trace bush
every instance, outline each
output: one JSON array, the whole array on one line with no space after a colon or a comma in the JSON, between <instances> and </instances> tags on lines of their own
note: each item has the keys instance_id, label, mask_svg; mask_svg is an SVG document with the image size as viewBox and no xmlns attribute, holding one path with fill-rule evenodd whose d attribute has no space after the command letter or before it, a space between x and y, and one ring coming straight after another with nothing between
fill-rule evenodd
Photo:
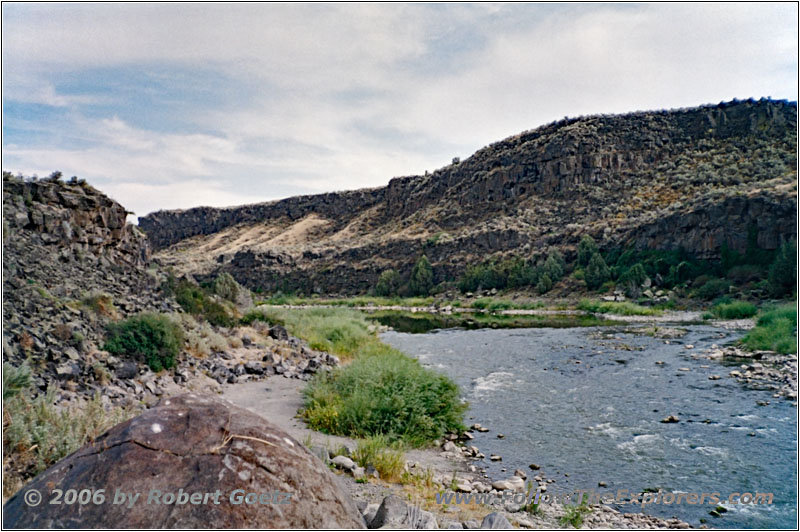
<instances>
[{"instance_id":1,"label":"bush","mask_svg":"<svg viewBox=\"0 0 800 532\"><path fill-rule=\"evenodd\" d=\"M782 245L769 269L768 279L771 293L775 297L784 297L792 294L796 291L797 281L797 260L796 241L790 241Z\"/></svg>"},{"instance_id":2,"label":"bush","mask_svg":"<svg viewBox=\"0 0 800 532\"><path fill-rule=\"evenodd\" d=\"M743 345L750 350L769 350L784 354L797 353L797 307L795 303L763 311L760 315L755 326L742 340Z\"/></svg>"},{"instance_id":3,"label":"bush","mask_svg":"<svg viewBox=\"0 0 800 532\"><path fill-rule=\"evenodd\" d=\"M222 272L215 280L213 285L214 293L222 298L232 302L236 302L240 290L240 286L234 278L228 272Z\"/></svg>"},{"instance_id":4,"label":"bush","mask_svg":"<svg viewBox=\"0 0 800 532\"><path fill-rule=\"evenodd\" d=\"M203 318L213 325L225 327L233 327L236 323L236 319L225 305L211 298L204 289L186 280L182 280L178 281L171 277L167 282L166 291L175 295L176 301L180 304L184 311Z\"/></svg>"},{"instance_id":5,"label":"bush","mask_svg":"<svg viewBox=\"0 0 800 532\"><path fill-rule=\"evenodd\" d=\"M99 395L79 408L61 409L55 407L55 393L51 390L45 395L32 399L23 391L3 401L4 413L4 426L3 435L4 455L21 475L21 480L26 482L28 476L35 475L94 439L116 424L132 416L134 412L116 408L107 413L103 408ZM4 470L4 485L7 478Z\"/></svg>"},{"instance_id":6,"label":"bush","mask_svg":"<svg viewBox=\"0 0 800 532\"><path fill-rule=\"evenodd\" d=\"M717 318L726 319L740 319L749 318L756 315L758 309L755 304L743 301L735 301L733 302L721 302L714 305L710 310L711 314Z\"/></svg>"},{"instance_id":7,"label":"bush","mask_svg":"<svg viewBox=\"0 0 800 532\"><path fill-rule=\"evenodd\" d=\"M4 401L19 394L23 390L29 387L31 383L31 370L27 363L24 363L18 367L16 367L9 363L3 363L3 382L2 397Z\"/></svg>"},{"instance_id":8,"label":"bush","mask_svg":"<svg viewBox=\"0 0 800 532\"><path fill-rule=\"evenodd\" d=\"M358 357L350 364L327 373L317 374L306 389L303 415L313 429L329 433L361 438L385 434L389 441L401 441L414 445L422 445L440 437L447 432L462 430L462 417L466 406L460 402L458 386L447 377L422 367L419 362L381 343L377 339L361 348Z\"/></svg>"},{"instance_id":9,"label":"bush","mask_svg":"<svg viewBox=\"0 0 800 532\"><path fill-rule=\"evenodd\" d=\"M382 297L396 296L401 284L401 279L399 273L393 269L389 269L382 272L376 285L375 290L375 295Z\"/></svg>"},{"instance_id":10,"label":"bush","mask_svg":"<svg viewBox=\"0 0 800 532\"><path fill-rule=\"evenodd\" d=\"M418 260L412 270L409 282L409 289L410 295L421 296L428 295L433 287L433 273L431 265L426 256L422 255Z\"/></svg>"},{"instance_id":11,"label":"bush","mask_svg":"<svg viewBox=\"0 0 800 532\"><path fill-rule=\"evenodd\" d=\"M543 294L547 292L552 289L553 283L549 275L545 273L539 278L536 288L539 293Z\"/></svg>"},{"instance_id":12,"label":"bush","mask_svg":"<svg viewBox=\"0 0 800 532\"><path fill-rule=\"evenodd\" d=\"M108 335L104 349L113 354L131 356L146 362L153 371L159 371L164 368L170 368L175 365L175 361L183 345L183 330L166 316L154 313L142 313L125 320L108 325Z\"/></svg>"},{"instance_id":13,"label":"bush","mask_svg":"<svg viewBox=\"0 0 800 532\"><path fill-rule=\"evenodd\" d=\"M589 261L584 274L586 285L590 290L594 290L600 287L610 279L610 271L601 255L598 253L594 253Z\"/></svg>"},{"instance_id":14,"label":"bush","mask_svg":"<svg viewBox=\"0 0 800 532\"><path fill-rule=\"evenodd\" d=\"M562 278L564 273L564 268L555 255L551 253L546 260L541 270L541 275L547 275L552 282L556 282Z\"/></svg>"},{"instance_id":15,"label":"bush","mask_svg":"<svg viewBox=\"0 0 800 532\"><path fill-rule=\"evenodd\" d=\"M598 254L598 248L593 238L588 235L584 235L580 241L577 250L577 261L580 266L585 267L588 265L593 255Z\"/></svg>"},{"instance_id":16,"label":"bush","mask_svg":"<svg viewBox=\"0 0 800 532\"><path fill-rule=\"evenodd\" d=\"M695 295L700 298L707 300L712 300L729 292L730 282L722 279L711 279L703 284L700 288L695 291Z\"/></svg>"}]
</instances>

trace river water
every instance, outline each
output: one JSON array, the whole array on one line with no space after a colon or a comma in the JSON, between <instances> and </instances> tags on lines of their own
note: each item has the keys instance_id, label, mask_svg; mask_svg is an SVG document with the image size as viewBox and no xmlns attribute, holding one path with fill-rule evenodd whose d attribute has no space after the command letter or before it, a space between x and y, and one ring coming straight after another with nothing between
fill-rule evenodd
<instances>
[{"instance_id":1,"label":"river water","mask_svg":"<svg viewBox=\"0 0 800 532\"><path fill-rule=\"evenodd\" d=\"M649 505L644 512L663 517L678 517L697 526L704 522L715 528L795 528L797 494L796 455L797 413L789 401L773 397L771 392L746 388L727 376L734 363L708 360L697 356L704 349L736 340L742 333L692 324L683 338L666 340L645 335L641 326L514 329L447 329L418 334L391 331L381 335L385 342L419 359L422 363L445 373L458 382L469 405L467 424L478 422L491 429L488 433L475 433L474 443L485 455L500 454L503 461L482 463L492 480L510 477L516 467L529 471L528 464L538 463L549 477L557 480L547 491L556 493L589 488L601 491L660 489L673 492L720 493L723 499L733 492L773 492L773 505L723 505L729 510L718 518L708 515L715 505ZM669 414L679 417L679 423L660 423ZM640 511L629 505L616 508L626 512ZM710 375L721 375L720 380L709 380ZM597 487L602 480L608 488Z\"/></svg>"}]
</instances>

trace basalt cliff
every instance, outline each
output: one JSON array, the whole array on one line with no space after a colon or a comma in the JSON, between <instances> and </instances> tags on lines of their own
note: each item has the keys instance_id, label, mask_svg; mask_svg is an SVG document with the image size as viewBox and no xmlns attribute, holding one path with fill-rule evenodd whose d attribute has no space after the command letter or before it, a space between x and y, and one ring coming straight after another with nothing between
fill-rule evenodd
<instances>
[{"instance_id":1,"label":"basalt cliff","mask_svg":"<svg viewBox=\"0 0 800 532\"><path fill-rule=\"evenodd\" d=\"M796 158L797 103L761 99L733 102L687 109L565 119L491 144L467 158L425 175L394 178L386 187L288 198L284 200L224 209L203 207L180 211L159 211L140 218L140 227L148 236L158 261L201 279L227 272L252 289L353 294L370 290L383 270L391 267L406 275L423 252L434 266L435 282L456 279L466 266L493 256L532 256L557 246L569 259L583 234L592 235L601 246L684 250L703 260L718 258L723 243L736 250L745 250L749 232L756 231L758 246L769 250L796 236L797 193Z\"/></svg>"}]
</instances>

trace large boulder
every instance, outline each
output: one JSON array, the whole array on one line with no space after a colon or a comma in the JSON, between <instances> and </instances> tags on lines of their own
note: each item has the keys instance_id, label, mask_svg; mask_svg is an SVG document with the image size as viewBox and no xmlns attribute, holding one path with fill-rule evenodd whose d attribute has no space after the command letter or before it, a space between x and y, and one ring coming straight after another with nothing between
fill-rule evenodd
<instances>
[{"instance_id":1,"label":"large boulder","mask_svg":"<svg viewBox=\"0 0 800 532\"><path fill-rule=\"evenodd\" d=\"M162 400L158 406L133 419L116 426L96 440L49 468L7 502L3 514L3 528L363 528L366 524L351 498L324 464L301 444L260 416L216 398L188 394ZM67 504L69 489L78 490L78 501L89 497L80 495L81 490L92 490L92 500L85 504ZM31 507L26 502L37 501L32 489L42 494L42 503ZM60 504L52 504L58 494L61 489Z\"/></svg>"}]
</instances>

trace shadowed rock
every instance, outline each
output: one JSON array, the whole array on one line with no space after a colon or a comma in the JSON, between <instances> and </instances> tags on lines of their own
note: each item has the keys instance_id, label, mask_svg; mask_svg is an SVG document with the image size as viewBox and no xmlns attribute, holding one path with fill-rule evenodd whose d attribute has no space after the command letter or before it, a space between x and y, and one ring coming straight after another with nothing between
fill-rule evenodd
<instances>
[{"instance_id":1,"label":"shadowed rock","mask_svg":"<svg viewBox=\"0 0 800 532\"><path fill-rule=\"evenodd\" d=\"M191 394L163 400L157 407L113 428L98 439L49 468L7 502L3 514L3 528L365 528L364 522L353 501L323 463L298 442L259 416L225 401ZM103 504L52 505L53 490L105 489ZM234 504L230 496L236 489L240 493L268 494L270 503ZM194 497L202 503L165 504L167 493L180 494L179 490L190 495L196 493L213 495ZM33 488L43 494L43 502L34 508L26 505L22 496ZM141 495L132 503L114 504L115 495L121 492ZM162 494L160 499L152 498L155 489ZM274 504L275 499L287 500L284 504Z\"/></svg>"}]
</instances>

